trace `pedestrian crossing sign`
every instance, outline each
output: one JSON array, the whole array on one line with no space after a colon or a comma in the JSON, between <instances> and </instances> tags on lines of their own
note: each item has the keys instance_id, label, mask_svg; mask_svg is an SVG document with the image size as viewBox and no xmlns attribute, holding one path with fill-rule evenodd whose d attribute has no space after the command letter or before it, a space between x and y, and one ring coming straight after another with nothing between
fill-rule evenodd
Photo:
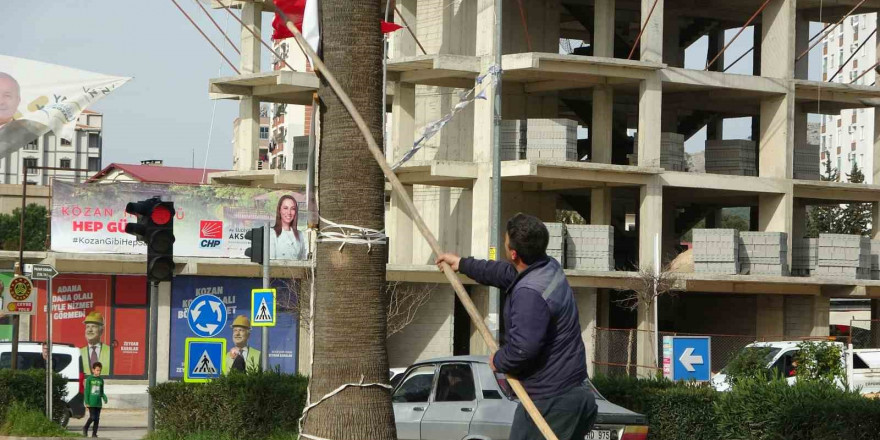
<instances>
[{"instance_id":1,"label":"pedestrian crossing sign","mask_svg":"<svg viewBox=\"0 0 880 440\"><path fill-rule=\"evenodd\" d=\"M251 325L257 327L274 327L276 324L276 289L252 289L251 314Z\"/></svg>"},{"instance_id":2,"label":"pedestrian crossing sign","mask_svg":"<svg viewBox=\"0 0 880 440\"><path fill-rule=\"evenodd\" d=\"M213 379L219 378L225 370L226 346L226 340L222 338L186 338L185 345L184 382L207 382Z\"/></svg>"}]
</instances>

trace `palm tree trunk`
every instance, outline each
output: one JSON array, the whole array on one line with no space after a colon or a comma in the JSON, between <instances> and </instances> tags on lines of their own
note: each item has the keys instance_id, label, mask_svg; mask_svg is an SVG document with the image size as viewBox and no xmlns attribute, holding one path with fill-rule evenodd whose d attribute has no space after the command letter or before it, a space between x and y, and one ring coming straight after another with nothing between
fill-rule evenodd
<instances>
[{"instance_id":1,"label":"palm tree trunk","mask_svg":"<svg viewBox=\"0 0 880 440\"><path fill-rule=\"evenodd\" d=\"M388 250L386 245L373 245L370 253L365 245L346 245L340 252L338 243L319 243L317 251L315 313L312 325L315 345L310 390L312 403L346 383L388 383L388 362L385 342L387 303L385 268ZM319 168L319 202L321 217L334 222L379 230L384 229L384 177L351 117L326 83L322 83L319 93L321 101L321 146ZM382 146L382 40L379 23L380 0L345 1L341 0L321 0L323 59L364 117L378 143ZM308 414L303 429L306 434L333 440L396 439L396 432L389 390L379 387L350 387L315 407Z\"/></svg>"}]
</instances>

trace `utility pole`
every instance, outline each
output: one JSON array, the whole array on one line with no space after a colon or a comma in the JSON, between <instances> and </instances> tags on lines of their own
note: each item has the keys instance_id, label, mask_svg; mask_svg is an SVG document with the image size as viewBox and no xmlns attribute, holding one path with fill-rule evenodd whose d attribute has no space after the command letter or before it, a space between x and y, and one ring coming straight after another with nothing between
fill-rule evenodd
<instances>
[{"instance_id":1,"label":"utility pole","mask_svg":"<svg viewBox=\"0 0 880 440\"><path fill-rule=\"evenodd\" d=\"M502 121L501 92L502 82L500 76L495 82L495 95L493 103L493 118L492 139L493 143L492 164L492 196L490 236L490 247L489 258L493 260L499 260L498 254L501 217L501 182L500 149L500 134ZM489 287L489 312L490 330L494 339L499 341L501 300L500 290L496 287ZM502 61L502 0L495 0L495 28L494 51L494 68L500 70Z\"/></svg>"},{"instance_id":2,"label":"utility pole","mask_svg":"<svg viewBox=\"0 0 880 440\"><path fill-rule=\"evenodd\" d=\"M262 287L266 289L270 288L270 233L274 233L269 224L270 223L265 223L263 235L263 251L262 274ZM269 371L268 359L269 349L268 351L269 341L269 327L261 327L261 363L263 371ZM253 303L250 307L254 307Z\"/></svg>"},{"instance_id":3,"label":"utility pole","mask_svg":"<svg viewBox=\"0 0 880 440\"><path fill-rule=\"evenodd\" d=\"M150 389L156 386L157 382L156 378L157 368L157 349L158 317L158 282L148 281L150 289L150 317L149 338L148 343L149 347L148 360L148 384ZM153 432L155 427L155 415L153 399L150 395L148 402L148 432Z\"/></svg>"}]
</instances>

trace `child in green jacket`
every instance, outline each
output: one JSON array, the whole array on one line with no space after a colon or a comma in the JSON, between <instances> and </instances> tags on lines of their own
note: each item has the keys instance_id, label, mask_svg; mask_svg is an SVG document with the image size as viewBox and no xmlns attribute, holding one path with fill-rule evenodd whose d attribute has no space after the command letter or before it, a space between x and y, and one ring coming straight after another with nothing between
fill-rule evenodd
<instances>
[{"instance_id":1,"label":"child in green jacket","mask_svg":"<svg viewBox=\"0 0 880 440\"><path fill-rule=\"evenodd\" d=\"M100 377L103 365L99 362L95 362L92 366L92 375L86 378L84 389L84 405L89 409L89 418L83 429L83 436L88 436L87 433L90 425L94 424L92 430L92 437L97 437L97 433L99 425L102 402L107 403L107 397L104 391L104 381Z\"/></svg>"}]
</instances>

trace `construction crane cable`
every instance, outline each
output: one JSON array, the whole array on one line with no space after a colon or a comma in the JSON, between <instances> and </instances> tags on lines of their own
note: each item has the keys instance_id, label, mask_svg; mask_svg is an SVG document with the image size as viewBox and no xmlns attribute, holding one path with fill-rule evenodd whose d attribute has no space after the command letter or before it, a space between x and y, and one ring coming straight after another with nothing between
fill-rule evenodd
<instances>
[{"instance_id":1,"label":"construction crane cable","mask_svg":"<svg viewBox=\"0 0 880 440\"><path fill-rule=\"evenodd\" d=\"M195 22L185 10L178 4L176 0L170 0L190 22L197 30L222 57L236 73L240 75L240 72L214 43Z\"/></svg>"}]
</instances>

